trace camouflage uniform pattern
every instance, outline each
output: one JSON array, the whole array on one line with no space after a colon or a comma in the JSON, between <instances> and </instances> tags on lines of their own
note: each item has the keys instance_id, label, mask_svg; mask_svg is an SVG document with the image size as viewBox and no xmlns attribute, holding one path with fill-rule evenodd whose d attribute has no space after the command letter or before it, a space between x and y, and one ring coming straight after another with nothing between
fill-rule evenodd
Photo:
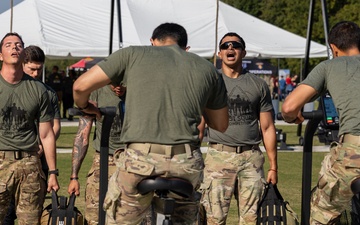
<instances>
[{"instance_id":1,"label":"camouflage uniform pattern","mask_svg":"<svg viewBox=\"0 0 360 225\"><path fill-rule=\"evenodd\" d=\"M4 152L0 152L0 225L6 215L12 197L15 196L15 203L18 225L35 225L40 224L40 217L42 210L46 190L45 177L41 167L41 163L39 157L35 155L34 156L26 157L20 160L15 160L10 158L6 158Z\"/></svg>"},{"instance_id":2,"label":"camouflage uniform pattern","mask_svg":"<svg viewBox=\"0 0 360 225\"><path fill-rule=\"evenodd\" d=\"M205 160L204 181L201 186L202 196L201 203L206 210L207 224L214 225L226 224L226 220L228 215L232 194L236 196L239 212L239 224L256 224L258 203L262 196L265 181L263 168L264 160L264 156L260 149L248 150L239 154L220 151L213 148L209 147ZM218 165L217 168L213 165Z\"/></svg>"},{"instance_id":3,"label":"camouflage uniform pattern","mask_svg":"<svg viewBox=\"0 0 360 225\"><path fill-rule=\"evenodd\" d=\"M99 210L99 192L100 184L99 186L100 176L100 153L96 152L93 158L93 162L90 171L88 172L86 185L85 192L85 198L86 203L85 210L85 219L88 225L97 225L99 220L98 216ZM109 154L108 161L108 173L110 178L112 174L116 171L116 167L113 156Z\"/></svg>"},{"instance_id":4,"label":"camouflage uniform pattern","mask_svg":"<svg viewBox=\"0 0 360 225\"><path fill-rule=\"evenodd\" d=\"M167 154L160 154L150 153L149 150L139 150L127 148L123 156L116 159L117 166L117 170L109 181L109 186L104 205L106 212L106 224L113 225L117 224L130 225L139 224L146 215L154 194L153 192L143 195L139 194L137 190L137 184L145 178L153 176L176 177L185 179L192 183L193 187L198 187L201 181L204 164L200 148L188 153L175 155ZM178 196L168 194L169 197L173 197L177 199L176 203L178 204L172 217L173 224L192 225L196 223L196 219L198 212L198 203L184 199Z\"/></svg>"},{"instance_id":5,"label":"camouflage uniform pattern","mask_svg":"<svg viewBox=\"0 0 360 225\"><path fill-rule=\"evenodd\" d=\"M319 178L316 190L312 193L310 224L314 225L325 224L334 224L337 218L350 202L353 195L350 185L355 179L360 177L360 163L359 159L360 155L360 146L358 146L346 143L341 144L333 142L330 147L330 152L325 157L322 163L322 167L319 174Z\"/></svg>"}]
</instances>

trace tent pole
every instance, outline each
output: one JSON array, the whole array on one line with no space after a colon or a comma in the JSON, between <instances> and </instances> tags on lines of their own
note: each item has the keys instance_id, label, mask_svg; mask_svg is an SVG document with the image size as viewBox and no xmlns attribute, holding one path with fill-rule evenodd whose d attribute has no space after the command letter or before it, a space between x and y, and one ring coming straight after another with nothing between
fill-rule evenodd
<instances>
[{"instance_id":1,"label":"tent pole","mask_svg":"<svg viewBox=\"0 0 360 225\"><path fill-rule=\"evenodd\" d=\"M216 14L215 29L215 48L213 61L215 68L216 66L216 62L217 56L216 51L217 53L217 45L218 29L218 22L219 6L219 0L216 0Z\"/></svg>"},{"instance_id":2,"label":"tent pole","mask_svg":"<svg viewBox=\"0 0 360 225\"><path fill-rule=\"evenodd\" d=\"M12 32L13 22L13 0L10 0L11 8L10 23L10 32Z\"/></svg>"},{"instance_id":3,"label":"tent pole","mask_svg":"<svg viewBox=\"0 0 360 225\"><path fill-rule=\"evenodd\" d=\"M109 37L110 35L109 40L109 56L112 52L112 45L113 33L114 13L114 0L112 0L111 3L111 8L110 23L110 33Z\"/></svg>"},{"instance_id":4,"label":"tent pole","mask_svg":"<svg viewBox=\"0 0 360 225\"><path fill-rule=\"evenodd\" d=\"M278 66L278 77L280 80L280 58L278 58L277 60L278 64L277 62Z\"/></svg>"},{"instance_id":5,"label":"tent pole","mask_svg":"<svg viewBox=\"0 0 360 225\"><path fill-rule=\"evenodd\" d=\"M123 44L122 29L121 11L121 1L119 0L117 0L117 9L118 21L119 37L119 47L120 49L123 48Z\"/></svg>"},{"instance_id":6,"label":"tent pole","mask_svg":"<svg viewBox=\"0 0 360 225\"><path fill-rule=\"evenodd\" d=\"M301 204L301 225L309 225L310 215L310 206L311 184L311 166L310 168L306 168L306 172L305 172L303 167L302 182L302 199ZM305 79L308 73L309 63L309 55L311 40L312 29L314 12L315 2L315 0L310 0L309 12L308 21L307 38L306 45L306 49L304 65L304 79ZM312 155L310 155L306 154L307 158L306 158L308 165L312 165ZM297 135L301 137L301 131L302 125L300 124L298 126Z\"/></svg>"},{"instance_id":7,"label":"tent pole","mask_svg":"<svg viewBox=\"0 0 360 225\"><path fill-rule=\"evenodd\" d=\"M328 58L328 59L332 58L330 56L330 51L331 51L329 47L328 38L329 29L328 28L328 22L327 9L326 2L325 0L321 0L322 10L323 22L324 26L325 42L327 48Z\"/></svg>"},{"instance_id":8,"label":"tent pole","mask_svg":"<svg viewBox=\"0 0 360 225\"><path fill-rule=\"evenodd\" d=\"M303 58L300 58L300 81L304 80L303 79L303 67L302 62L303 64Z\"/></svg>"},{"instance_id":9,"label":"tent pole","mask_svg":"<svg viewBox=\"0 0 360 225\"><path fill-rule=\"evenodd\" d=\"M314 0L310 0L310 6L308 22L307 39L306 44L306 48L304 66L304 79L306 78L309 68L309 54L311 42L311 38L313 25L313 19L314 13L315 1Z\"/></svg>"}]
</instances>

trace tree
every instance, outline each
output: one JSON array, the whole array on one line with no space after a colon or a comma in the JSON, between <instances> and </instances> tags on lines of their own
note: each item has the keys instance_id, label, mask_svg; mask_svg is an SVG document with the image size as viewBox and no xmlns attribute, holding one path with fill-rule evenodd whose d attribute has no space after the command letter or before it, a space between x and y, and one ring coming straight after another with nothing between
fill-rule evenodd
<instances>
[{"instance_id":1,"label":"tree","mask_svg":"<svg viewBox=\"0 0 360 225\"><path fill-rule=\"evenodd\" d=\"M259 6L259 5L261 2L261 0L250 0L252 1L246 0L223 0L225 1L221 1L230 5L247 13L256 17L260 17L261 13L261 9Z\"/></svg>"}]
</instances>

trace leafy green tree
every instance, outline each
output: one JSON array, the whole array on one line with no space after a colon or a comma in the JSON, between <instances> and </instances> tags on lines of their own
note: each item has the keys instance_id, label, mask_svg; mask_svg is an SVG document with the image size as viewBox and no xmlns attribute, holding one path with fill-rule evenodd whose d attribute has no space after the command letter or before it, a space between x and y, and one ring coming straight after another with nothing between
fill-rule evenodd
<instances>
[{"instance_id":1,"label":"leafy green tree","mask_svg":"<svg viewBox=\"0 0 360 225\"><path fill-rule=\"evenodd\" d=\"M329 7L329 11L331 14L331 16L329 16L329 21L330 25L333 25L338 22L343 20L347 20L355 22L360 25L360 13L359 15L360 2L352 0L353 1L346 1L345 5L344 3L340 4L339 1L338 1L333 0L331 1L336 3L330 5L332 8Z\"/></svg>"},{"instance_id":2,"label":"leafy green tree","mask_svg":"<svg viewBox=\"0 0 360 225\"><path fill-rule=\"evenodd\" d=\"M221 2L223 2L230 5L247 13L256 17L259 17L261 14L261 9L259 6L262 0L250 0L252 1L246 0L225 0Z\"/></svg>"}]
</instances>

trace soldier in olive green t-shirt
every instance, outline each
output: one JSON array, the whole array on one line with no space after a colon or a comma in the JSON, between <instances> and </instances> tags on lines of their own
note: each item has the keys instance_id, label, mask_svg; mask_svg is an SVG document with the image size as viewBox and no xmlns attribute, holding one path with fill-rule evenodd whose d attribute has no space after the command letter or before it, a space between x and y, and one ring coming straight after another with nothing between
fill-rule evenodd
<instances>
[{"instance_id":1,"label":"soldier in olive green t-shirt","mask_svg":"<svg viewBox=\"0 0 360 225\"><path fill-rule=\"evenodd\" d=\"M206 220L209 225L225 224L233 196L235 196L237 201L239 224L256 224L258 207L266 183L277 184L277 160L276 133L273 118L273 109L270 92L267 83L258 76L250 73L243 73L242 61L246 54L246 45L244 39L237 33L229 32L222 37L219 43L219 50L218 55L222 61L221 70L227 91L229 115L229 125L227 130L222 133L210 128L208 133L209 145L205 160L204 178L200 190L202 194L201 203L205 210ZM263 141L269 164L269 169L265 180L264 166L265 158L258 145Z\"/></svg>"},{"instance_id":2,"label":"soldier in olive green t-shirt","mask_svg":"<svg viewBox=\"0 0 360 225\"><path fill-rule=\"evenodd\" d=\"M122 82L127 86L127 93L125 106L126 110L121 137L121 141L127 145L123 156L118 159L116 173L110 178L108 191L104 203L104 207L107 211L107 224L139 224L144 217L151 203L154 192L142 195L138 193L137 184L144 179L159 176L170 178L176 177L188 180L195 190L200 183L204 165L201 151L198 126L204 113L209 127L225 132L228 122L226 90L223 81L212 64L206 60L192 53L186 52L187 38L186 30L180 24L166 23L155 28L151 41L153 46L135 46L122 49L117 51L79 78L74 84L74 95L75 103L87 113L99 113L93 104L88 102L88 97L92 91L111 82L115 84ZM198 205L194 202L179 196L173 196L181 206L175 208L175 212L172 216L173 220L180 224L193 224L197 218Z\"/></svg>"},{"instance_id":3,"label":"soldier in olive green t-shirt","mask_svg":"<svg viewBox=\"0 0 360 225\"><path fill-rule=\"evenodd\" d=\"M323 61L312 70L304 81L286 98L282 108L282 114L285 121L292 123L301 123L304 119L299 112L305 103L315 99L328 91L331 95L339 116L339 143L333 142L330 147L330 153L325 156L319 175L318 183L314 192L312 193L310 223L311 225L326 224L335 224L338 218L348 205L354 195L351 189L352 182L360 177L360 161L358 160L360 156L360 109L359 98L360 94L358 86L360 82L360 27L355 23L348 21L343 21L336 24L331 30L329 34L329 40L330 46L334 59ZM356 201L360 201L355 196Z\"/></svg>"},{"instance_id":4,"label":"soldier in olive green t-shirt","mask_svg":"<svg viewBox=\"0 0 360 225\"><path fill-rule=\"evenodd\" d=\"M23 70L25 73L38 80L41 80L41 77L45 60L45 55L42 49L38 46L30 45L24 49L25 55L23 65ZM55 91L47 85L43 83L43 84L47 90L49 97L50 101L50 105L52 108L53 117L52 126L56 140L59 136L61 127L60 122L60 111L57 96ZM5 217L3 225L13 225L16 218L15 207L15 199L12 199L9 209L8 215ZM46 177L47 177L48 173L48 168L45 156L43 153L43 149L41 144L39 144L39 149L40 147L39 153L41 157L42 168Z\"/></svg>"},{"instance_id":5,"label":"soldier in olive green t-shirt","mask_svg":"<svg viewBox=\"0 0 360 225\"><path fill-rule=\"evenodd\" d=\"M52 190L57 191L59 187L57 179L55 137L50 121L54 118L47 91L43 84L24 73L22 65L24 57L24 44L19 34L15 33L9 33L4 36L0 43L0 60L3 62L0 74L0 86L1 94L0 107L1 111L0 116L0 197L0 223L2 223L7 211L12 198L15 198L15 207L19 225L32 224L39 224L41 214L46 190L49 192ZM39 148L38 137L44 147L44 151L49 169L49 177L46 189L45 178L38 153ZM35 121L39 123L37 128Z\"/></svg>"}]
</instances>

